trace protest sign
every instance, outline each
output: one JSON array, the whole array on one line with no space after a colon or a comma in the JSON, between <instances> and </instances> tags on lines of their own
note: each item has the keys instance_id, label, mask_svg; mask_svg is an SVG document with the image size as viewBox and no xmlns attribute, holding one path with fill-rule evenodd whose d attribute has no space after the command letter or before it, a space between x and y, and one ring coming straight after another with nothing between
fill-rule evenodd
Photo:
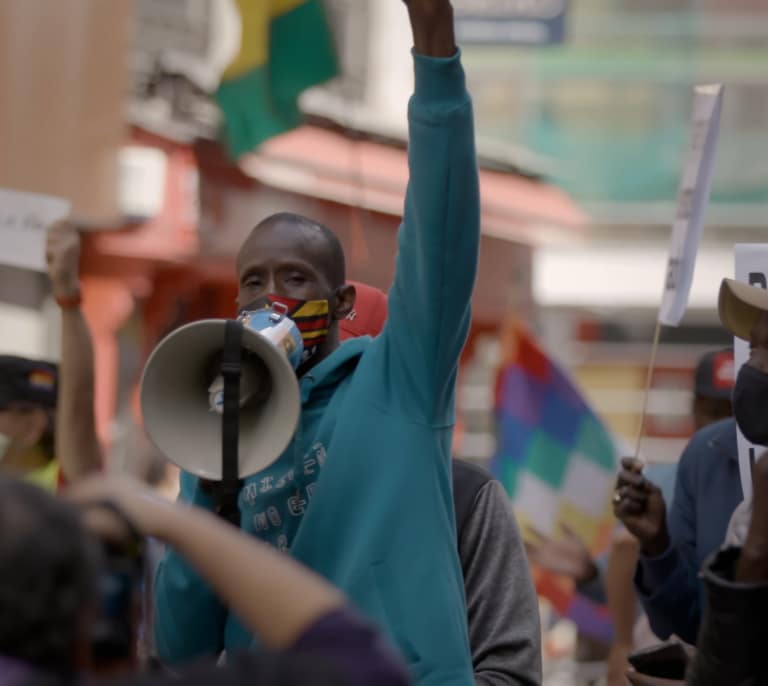
<instances>
[{"instance_id":1,"label":"protest sign","mask_svg":"<svg viewBox=\"0 0 768 686\"><path fill-rule=\"evenodd\" d=\"M659 313L659 323L668 326L679 326L686 310L703 224L703 215L709 200L723 97L723 87L718 85L696 87L693 108L693 126L689 152L684 169L679 192L676 216L673 228L662 302Z\"/></svg>"},{"instance_id":2,"label":"protest sign","mask_svg":"<svg viewBox=\"0 0 768 686\"><path fill-rule=\"evenodd\" d=\"M66 200L54 197L4 189L0 189L0 264L8 265L38 271L45 271L46 267L45 249L46 241L46 231L51 224L66 217L70 210L70 203Z\"/></svg>"}]
</instances>

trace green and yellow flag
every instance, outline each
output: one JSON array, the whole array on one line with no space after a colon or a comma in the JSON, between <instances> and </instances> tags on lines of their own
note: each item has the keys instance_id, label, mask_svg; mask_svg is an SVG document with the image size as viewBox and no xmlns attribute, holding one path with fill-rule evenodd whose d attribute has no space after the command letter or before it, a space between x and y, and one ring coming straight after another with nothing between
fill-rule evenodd
<instances>
[{"instance_id":1,"label":"green and yellow flag","mask_svg":"<svg viewBox=\"0 0 768 686\"><path fill-rule=\"evenodd\" d=\"M225 118L224 132L228 150L234 158L252 150L265 140L299 125L301 119L297 99L304 90L336 76L338 69L333 42L321 0L235 0L242 22L241 50L224 74L216 96Z\"/></svg>"}]
</instances>

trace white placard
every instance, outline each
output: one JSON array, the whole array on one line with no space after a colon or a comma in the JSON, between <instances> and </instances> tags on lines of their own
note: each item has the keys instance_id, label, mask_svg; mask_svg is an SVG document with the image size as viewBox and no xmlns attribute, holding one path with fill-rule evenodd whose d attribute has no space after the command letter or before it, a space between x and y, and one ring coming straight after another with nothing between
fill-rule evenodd
<instances>
[{"instance_id":1,"label":"white placard","mask_svg":"<svg viewBox=\"0 0 768 686\"><path fill-rule=\"evenodd\" d=\"M5 189L0 189L0 264L9 265L39 271L46 271L45 247L46 243L46 232L51 224L68 216L71 204L66 199Z\"/></svg>"},{"instance_id":2,"label":"white placard","mask_svg":"<svg viewBox=\"0 0 768 686\"><path fill-rule=\"evenodd\" d=\"M718 85L696 87L693 106L693 119L690 146L683 173L677 201L677 211L673 227L662 302L659 312L659 323L669 326L678 326L685 313L694 272L697 252L702 230L704 213L709 200L723 97L723 87Z\"/></svg>"},{"instance_id":3,"label":"white placard","mask_svg":"<svg viewBox=\"0 0 768 686\"><path fill-rule=\"evenodd\" d=\"M768 288L768 244L736 244L735 249L735 279L757 287ZM737 427L737 436L739 465L742 488L745 499L750 499L752 494L751 467L753 463L765 450L765 446L757 446L749 442ZM734 338L734 369L736 373L749 358L749 343L738 338Z\"/></svg>"}]
</instances>

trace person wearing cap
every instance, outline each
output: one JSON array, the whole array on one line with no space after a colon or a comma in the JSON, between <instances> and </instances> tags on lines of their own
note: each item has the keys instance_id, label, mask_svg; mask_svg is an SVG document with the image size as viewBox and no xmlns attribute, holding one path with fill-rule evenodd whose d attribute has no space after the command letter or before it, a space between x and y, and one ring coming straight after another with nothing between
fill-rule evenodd
<instances>
[{"instance_id":1,"label":"person wearing cap","mask_svg":"<svg viewBox=\"0 0 768 686\"><path fill-rule=\"evenodd\" d=\"M696 432L679 460L674 495L669 511L660 489L645 476L643 462L633 458L625 458L617 480L614 513L640 542L640 555L635 572L635 586L654 634L663 640L675 635L691 644L696 642L701 620L703 586L698 573L707 558L722 545L733 514L743 499L738 460L737 427L744 419L745 408L734 402L734 416L723 419ZM729 322L730 300L721 293L719 307L721 322L726 329L734 331ZM721 373L724 381L730 376L727 372L727 360L723 358ZM738 394L738 382L733 389L734 399ZM706 363L701 377L708 376ZM715 360L712 375L717 374Z\"/></svg>"},{"instance_id":2,"label":"person wearing cap","mask_svg":"<svg viewBox=\"0 0 768 686\"><path fill-rule=\"evenodd\" d=\"M728 349L703 354L697 365L694 377L694 395L692 413L696 432L709 425L732 416L732 395L734 383L734 364L733 351Z\"/></svg>"},{"instance_id":3,"label":"person wearing cap","mask_svg":"<svg viewBox=\"0 0 768 686\"><path fill-rule=\"evenodd\" d=\"M607 551L595 559L587 546L572 531L559 539L541 536L537 543L529 545L529 555L534 564L573 580L579 593L596 603L607 605L611 612L614 630L608 661L607 684L624 684L628 655L635 650L650 646L659 641L648 626L648 619L640 609L634 591L633 577L638 557L638 540L619 525ZM695 369L691 414L696 431L731 416L731 394L733 386L733 354L730 349L706 353L700 358ZM665 503L672 505L677 469L677 463L659 463L647 466L644 476L659 488Z\"/></svg>"},{"instance_id":4,"label":"person wearing cap","mask_svg":"<svg viewBox=\"0 0 768 686\"><path fill-rule=\"evenodd\" d=\"M457 540L467 602L468 627L475 682L478 686L524 686L540 684L542 679L540 623L537 598L526 556L525 548L504 487L483 468L455 457L452 462L453 495L457 529ZM356 300L353 310L339 325L341 342L364 335L375 337L381 333L387 316L387 296L381 290L359 282L348 282L356 288Z\"/></svg>"},{"instance_id":5,"label":"person wearing cap","mask_svg":"<svg viewBox=\"0 0 768 686\"><path fill-rule=\"evenodd\" d=\"M80 237L76 228L67 220L51 226L47 236L46 258L54 299L62 311L61 324L62 355L60 365L9 355L0 356L0 470L19 475L49 489L60 487L99 469L102 463L101 448L95 431L93 353L90 333L81 310L79 274Z\"/></svg>"},{"instance_id":6,"label":"person wearing cap","mask_svg":"<svg viewBox=\"0 0 768 686\"><path fill-rule=\"evenodd\" d=\"M57 367L52 363L3 354L0 358L0 468L2 472L22 477L47 489L55 489L59 480L59 471L54 455L54 428L57 392Z\"/></svg>"}]
</instances>

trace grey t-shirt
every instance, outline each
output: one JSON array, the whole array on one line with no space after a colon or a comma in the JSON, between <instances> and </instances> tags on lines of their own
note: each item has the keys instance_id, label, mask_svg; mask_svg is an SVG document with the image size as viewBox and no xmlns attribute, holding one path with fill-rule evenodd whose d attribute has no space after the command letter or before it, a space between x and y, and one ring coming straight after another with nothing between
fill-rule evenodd
<instances>
[{"instance_id":1,"label":"grey t-shirt","mask_svg":"<svg viewBox=\"0 0 768 686\"><path fill-rule=\"evenodd\" d=\"M506 493L498 481L490 480L478 490L469 516L461 532L459 543L459 552L463 570L467 603L469 635L475 680L478 686L538 686L542 683L541 636L538 603L522 539Z\"/></svg>"}]
</instances>

